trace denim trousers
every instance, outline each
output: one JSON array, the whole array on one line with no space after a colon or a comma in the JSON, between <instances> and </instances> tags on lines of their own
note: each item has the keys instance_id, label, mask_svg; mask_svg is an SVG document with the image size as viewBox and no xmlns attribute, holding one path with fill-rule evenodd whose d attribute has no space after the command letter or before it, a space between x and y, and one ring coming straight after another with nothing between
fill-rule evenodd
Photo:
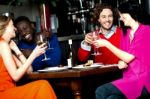
<instances>
[{"instance_id":1,"label":"denim trousers","mask_svg":"<svg viewBox=\"0 0 150 99\"><path fill-rule=\"evenodd\" d=\"M97 88L95 94L96 92L96 99L126 99L126 98L122 92L116 87L111 83L106 83L108 84L105 84Z\"/></svg>"},{"instance_id":2,"label":"denim trousers","mask_svg":"<svg viewBox=\"0 0 150 99\"><path fill-rule=\"evenodd\" d=\"M105 84L97 88L95 93L96 95L96 99L126 99L125 95L115 86L111 83L106 83L108 84ZM144 87L141 94L142 97L146 97L150 95L149 94L146 88ZM142 99L144 98L140 98L138 99Z\"/></svg>"}]
</instances>

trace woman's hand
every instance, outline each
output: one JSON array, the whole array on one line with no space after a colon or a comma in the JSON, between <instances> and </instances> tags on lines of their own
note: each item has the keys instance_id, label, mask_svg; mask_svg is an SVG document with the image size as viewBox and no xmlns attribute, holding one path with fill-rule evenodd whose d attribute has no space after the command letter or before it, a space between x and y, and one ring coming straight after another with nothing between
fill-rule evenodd
<instances>
[{"instance_id":1,"label":"woman's hand","mask_svg":"<svg viewBox=\"0 0 150 99\"><path fill-rule=\"evenodd\" d=\"M101 38L93 42L93 45L97 47L97 48L102 47L106 47L109 43L110 45L110 42L104 39L101 39Z\"/></svg>"},{"instance_id":2,"label":"woman's hand","mask_svg":"<svg viewBox=\"0 0 150 99\"><path fill-rule=\"evenodd\" d=\"M41 55L42 54L44 54L47 48L48 47L44 45L47 45L44 43L40 45L37 45L35 49L33 50L31 54L33 54L33 56L37 57Z\"/></svg>"},{"instance_id":3,"label":"woman's hand","mask_svg":"<svg viewBox=\"0 0 150 99\"><path fill-rule=\"evenodd\" d=\"M120 60L118 63L118 67L119 69L123 69L128 67L127 63L125 63L125 62Z\"/></svg>"}]
</instances>

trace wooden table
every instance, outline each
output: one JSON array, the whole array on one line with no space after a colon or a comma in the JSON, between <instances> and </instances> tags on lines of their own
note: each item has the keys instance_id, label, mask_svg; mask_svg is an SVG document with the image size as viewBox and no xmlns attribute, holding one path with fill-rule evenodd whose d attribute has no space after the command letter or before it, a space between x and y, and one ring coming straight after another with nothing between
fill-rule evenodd
<instances>
[{"instance_id":1,"label":"wooden table","mask_svg":"<svg viewBox=\"0 0 150 99\"><path fill-rule=\"evenodd\" d=\"M60 85L69 86L72 91L74 95L75 99L81 99L81 95L82 91L81 93L82 85L82 80L84 77L88 77L93 76L100 75L108 72L117 71L119 70L117 66L104 66L102 67L90 69L86 69L78 70L71 69L63 71L55 72L49 72L43 73L35 72L29 75L27 75L26 74L25 79L31 80L44 79L54 79L58 81L59 78L59 82L58 84ZM60 80L61 78L61 82Z\"/></svg>"}]
</instances>

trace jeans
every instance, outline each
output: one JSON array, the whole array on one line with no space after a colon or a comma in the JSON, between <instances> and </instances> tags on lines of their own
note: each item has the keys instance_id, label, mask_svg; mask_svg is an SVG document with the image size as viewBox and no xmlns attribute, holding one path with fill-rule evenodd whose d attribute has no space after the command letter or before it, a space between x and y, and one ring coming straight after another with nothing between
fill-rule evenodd
<instances>
[{"instance_id":1,"label":"jeans","mask_svg":"<svg viewBox=\"0 0 150 99\"><path fill-rule=\"evenodd\" d=\"M105 84L97 88L95 94L96 92L96 99L126 99L125 95L116 87L111 83L106 83L108 84Z\"/></svg>"},{"instance_id":2,"label":"jeans","mask_svg":"<svg viewBox=\"0 0 150 99\"><path fill-rule=\"evenodd\" d=\"M115 86L111 83L106 83L108 84L105 84L97 88L95 94L96 92L96 99L126 99L125 95ZM138 98L136 99L150 99L149 96L150 98L150 96L146 88L147 87L144 87L141 93L141 96Z\"/></svg>"},{"instance_id":3,"label":"jeans","mask_svg":"<svg viewBox=\"0 0 150 99\"><path fill-rule=\"evenodd\" d=\"M141 94L139 98L136 99L150 99L150 95L147 90L146 87L144 87Z\"/></svg>"}]
</instances>

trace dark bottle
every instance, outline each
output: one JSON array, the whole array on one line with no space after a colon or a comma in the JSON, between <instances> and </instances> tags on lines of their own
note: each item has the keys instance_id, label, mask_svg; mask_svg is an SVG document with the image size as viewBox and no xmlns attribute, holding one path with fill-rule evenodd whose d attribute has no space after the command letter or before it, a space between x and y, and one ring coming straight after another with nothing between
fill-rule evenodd
<instances>
[{"instance_id":1,"label":"dark bottle","mask_svg":"<svg viewBox=\"0 0 150 99\"><path fill-rule=\"evenodd\" d=\"M76 23L77 18L76 14L73 14L72 17L72 35L73 35L77 34L78 30L77 32Z\"/></svg>"},{"instance_id":2,"label":"dark bottle","mask_svg":"<svg viewBox=\"0 0 150 99\"><path fill-rule=\"evenodd\" d=\"M80 18L76 18L76 20L74 24L75 32L76 36L78 34L82 34L83 32L82 28L81 19Z\"/></svg>"}]
</instances>

